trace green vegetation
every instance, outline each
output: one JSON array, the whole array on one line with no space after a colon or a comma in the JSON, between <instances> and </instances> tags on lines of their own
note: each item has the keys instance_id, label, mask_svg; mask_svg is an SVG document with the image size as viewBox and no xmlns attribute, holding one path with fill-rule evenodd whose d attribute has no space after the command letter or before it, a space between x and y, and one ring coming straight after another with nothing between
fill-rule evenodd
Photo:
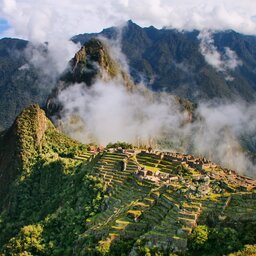
<instances>
[{"instance_id":1,"label":"green vegetation","mask_svg":"<svg viewBox=\"0 0 256 256\"><path fill-rule=\"evenodd\" d=\"M105 147L108 148L117 148L119 147L123 149L133 149L133 145L125 142L118 142L114 143L110 143Z\"/></svg>"},{"instance_id":2,"label":"green vegetation","mask_svg":"<svg viewBox=\"0 0 256 256\"><path fill-rule=\"evenodd\" d=\"M19 142L18 147L22 162L20 170L12 184L12 188L9 194L5 199L4 205L9 205L9 207L3 207L0 217L0 247L4 255L24 255L25 250L28 254L25 255L69 255L77 236L85 230L85 219L95 214L99 211L104 191L104 187L100 180L91 174L90 163L84 164L90 155L86 153L86 146L74 141L57 131L43 113L37 106L33 106L23 111L16 121L15 125ZM83 154L83 160L76 160L75 155Z\"/></svg>"},{"instance_id":3,"label":"green vegetation","mask_svg":"<svg viewBox=\"0 0 256 256\"><path fill-rule=\"evenodd\" d=\"M209 231L207 226L198 225L195 229L194 229L190 239L191 239L191 245L192 249L199 250L205 247L205 244L208 240Z\"/></svg>"},{"instance_id":4,"label":"green vegetation","mask_svg":"<svg viewBox=\"0 0 256 256\"><path fill-rule=\"evenodd\" d=\"M17 236L12 238L6 246L7 250L7 254L12 255L20 255L25 254L24 251L28 252L27 256L28 255L41 255L46 252L43 243L44 243L42 237L43 227L39 224L35 225L29 225L22 228L21 229Z\"/></svg>"},{"instance_id":5,"label":"green vegetation","mask_svg":"<svg viewBox=\"0 0 256 256\"><path fill-rule=\"evenodd\" d=\"M133 254L138 255L184 256L207 255L211 256L228 255L232 256L251 255L255 252L256 213L255 190L240 192L227 177L221 178L225 184L220 194L213 192L218 177L212 178L210 169L205 175L195 168L189 168L180 163L174 162L166 156L143 152L129 157L120 150L113 152L104 151L94 155L87 150L88 146L80 144L59 132L45 116L44 112L35 104L23 111L9 131L0 134L0 252L0 256L66 256L72 255L87 256L116 256ZM150 174L152 180L140 177L138 173L139 166L143 166L148 171L152 169L158 170ZM108 145L111 147L132 148L132 145L121 142ZM199 193L200 183L210 188L207 194ZM163 180L154 181L158 172L163 176ZM120 168L120 164L125 158L126 168ZM219 166L217 174L226 175ZM172 178L171 182L164 181L168 175ZM231 194L230 186L234 187Z\"/></svg>"},{"instance_id":6,"label":"green vegetation","mask_svg":"<svg viewBox=\"0 0 256 256\"><path fill-rule=\"evenodd\" d=\"M198 255L198 251L203 255L221 255L240 249L242 245L239 239L239 234L235 229L226 227L222 228L209 228L206 226L197 226L193 231L190 238L191 255Z\"/></svg>"},{"instance_id":7,"label":"green vegetation","mask_svg":"<svg viewBox=\"0 0 256 256\"><path fill-rule=\"evenodd\" d=\"M224 224L223 226L209 227L205 225L200 225L195 228L192 233L189 240L190 254L193 255L198 255L198 251L202 255L226 255L229 253L230 256L237 255L250 255L249 253L255 252L255 246L245 244L256 244L256 239L255 235L256 229L256 223L252 223L250 224L246 223L240 226L234 225L231 229L230 224ZM232 254L235 250L240 250L239 252ZM243 249L243 244L245 246Z\"/></svg>"},{"instance_id":8,"label":"green vegetation","mask_svg":"<svg viewBox=\"0 0 256 256\"><path fill-rule=\"evenodd\" d=\"M256 245L245 245L244 249L241 250L235 253L232 253L228 255L230 256L255 256L256 254Z\"/></svg>"}]
</instances>

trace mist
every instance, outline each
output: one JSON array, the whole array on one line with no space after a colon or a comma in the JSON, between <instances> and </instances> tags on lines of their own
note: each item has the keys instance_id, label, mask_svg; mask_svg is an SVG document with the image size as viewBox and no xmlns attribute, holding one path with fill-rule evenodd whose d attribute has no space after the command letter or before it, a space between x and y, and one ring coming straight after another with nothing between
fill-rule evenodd
<instances>
[{"instance_id":1,"label":"mist","mask_svg":"<svg viewBox=\"0 0 256 256\"><path fill-rule=\"evenodd\" d=\"M68 134L84 143L94 142L105 145L118 140L130 142L136 145L153 145L162 149L180 151L208 157L214 161L228 167L250 175L255 175L255 167L241 148L241 140L244 136L248 138L255 137L256 131L255 105L249 105L241 101L231 102L199 102L196 112L197 119L193 122L189 122L189 114L181 110L174 97L163 93L154 95L142 85L136 91L128 92L124 87L122 81L116 80L107 82L98 79L90 89L85 84L75 84L60 93L59 99L64 105L61 118L62 127ZM243 64L231 48L226 48L224 53L220 53L215 46L210 31L215 31L231 29L244 34L256 35L256 2L249 0L241 2L214 0L206 1L201 0L191 1L161 0L139 1L129 0L107 1L102 7L102 1L85 2L81 0L74 1L66 0L59 1L41 0L36 1L28 0L0 0L1 8L0 17L9 23L9 28L1 36L17 37L29 40L31 43L26 50L26 58L28 63L19 69L27 69L32 67L39 71L39 85L49 91L53 88L58 77L65 69L68 62L74 55L80 46L70 41L71 37L79 33L98 32L107 27L114 26L124 26L126 21L130 19L142 26L148 26L152 25L158 28L175 28L179 30L190 30L197 29L201 31L199 38L201 40L200 49L207 63L211 65L219 72L225 73L227 81L233 79L228 72ZM115 44L111 46L112 52L128 73L129 68L118 48L114 49Z\"/></svg>"},{"instance_id":2,"label":"mist","mask_svg":"<svg viewBox=\"0 0 256 256\"><path fill-rule=\"evenodd\" d=\"M28 40L33 44L33 50L29 47L27 57L28 64L39 70L39 86L47 89L47 83L51 90L54 82L65 69L68 62L78 50L80 46L70 41L73 36L82 33L100 32L103 28L114 26L120 27L125 26L127 20L131 19L141 26L154 26L158 28L173 28L183 31L196 29L202 31L211 31L231 29L241 33L255 35L256 33L256 4L254 1L246 0L234 3L234 1L228 0L211 0L206 3L202 0L197 0L193 1L183 0L179 1L175 0L168 1L164 0L142 0L139 2L132 0L110 0L102 5L102 1L98 0L87 2L80 0L73 1L67 0L60 1L40 0L35 1L29 0L0 0L0 19L4 20L9 25L0 35L0 37L16 37ZM226 49L224 56L217 52L210 40L206 40L202 40L201 49L207 61L215 66L217 70L227 71L234 68L240 63L232 49ZM40 45L46 43L47 53L42 54ZM230 80L234 79L228 73L225 79Z\"/></svg>"},{"instance_id":3,"label":"mist","mask_svg":"<svg viewBox=\"0 0 256 256\"><path fill-rule=\"evenodd\" d=\"M29 42L24 52L26 63L18 69L32 69L36 72L37 78L37 84L40 89L48 92L48 95L56 84L56 82L59 77L64 71L68 66L69 61L74 55L78 50L81 44L77 44L77 45L70 41L66 41L62 42L62 47L58 47L59 42L56 41L52 42L41 43L33 42Z\"/></svg>"},{"instance_id":4,"label":"mist","mask_svg":"<svg viewBox=\"0 0 256 256\"><path fill-rule=\"evenodd\" d=\"M214 32L209 30L203 30L199 33L198 38L200 41L200 51L202 55L203 55L206 62L213 67L219 72L221 72L225 74L226 75L225 79L231 81L234 79L229 73L229 71L231 71L240 66L243 64L241 60L238 57L235 51L231 50L228 46L224 48L224 53L219 52L217 48L214 44L214 41L213 36Z\"/></svg>"},{"instance_id":5,"label":"mist","mask_svg":"<svg viewBox=\"0 0 256 256\"><path fill-rule=\"evenodd\" d=\"M84 84L75 84L60 93L59 99L63 106L61 121L61 128L72 137L84 143L95 143L105 145L111 142L122 141L128 142L138 146L152 146L156 149L171 151L177 151L185 153L190 153L200 156L204 156L225 167L232 169L237 170L241 173L251 176L255 176L256 169L246 152L241 147L241 137L245 134L253 136L256 132L256 105L249 105L243 102L229 103L210 102L204 103L200 103L194 114L198 117L192 122L189 121L189 114L181 108L174 96L163 93L157 95L140 85L138 90L130 92L117 80L108 82L97 80L93 86L89 88Z\"/></svg>"},{"instance_id":6,"label":"mist","mask_svg":"<svg viewBox=\"0 0 256 256\"><path fill-rule=\"evenodd\" d=\"M84 142L93 142L88 140L89 137L96 143L105 145L110 142L121 141L125 141L133 143L141 143L148 144L151 138L157 138L171 122L176 123L180 123L182 119L182 115L176 109L175 113L169 110L175 110L174 100L173 97L161 98L157 101L138 92L128 92L125 87L119 84L115 81L105 82L99 80L90 88L83 84L74 84L71 88L64 91L59 95L59 99L64 105L64 122L72 117L80 117L79 121L85 125L86 129L80 130L80 125L78 125L77 133L72 134L74 137ZM73 132L77 123L73 121L68 124L73 126ZM69 126L65 124L63 128L69 130ZM164 119L168 116L168 120Z\"/></svg>"}]
</instances>

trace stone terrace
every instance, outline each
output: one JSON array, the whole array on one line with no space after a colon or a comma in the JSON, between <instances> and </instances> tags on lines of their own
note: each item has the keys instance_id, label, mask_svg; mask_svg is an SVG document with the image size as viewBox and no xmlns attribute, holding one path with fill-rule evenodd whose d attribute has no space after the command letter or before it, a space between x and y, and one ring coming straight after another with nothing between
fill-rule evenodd
<instances>
[{"instance_id":1,"label":"stone terrace","mask_svg":"<svg viewBox=\"0 0 256 256\"><path fill-rule=\"evenodd\" d=\"M92 218L86 220L87 231L81 236L80 241L88 249L91 245L87 244L88 237L94 236L97 248L105 248L128 239L134 243L132 251L136 251L138 240L143 241L147 247L157 246L162 248L180 252L186 251L188 237L194 227L205 222L211 214L219 221L223 221L228 217L236 216L240 220L255 220L256 213L255 202L255 181L246 177L239 176L235 172L221 168L205 159L193 158L193 156L175 153L149 153L144 151L127 153L123 150L113 150L110 152L104 151L97 154L97 163L93 166L94 174L102 179L107 189L107 193L102 205L103 211Z\"/></svg>"}]
</instances>

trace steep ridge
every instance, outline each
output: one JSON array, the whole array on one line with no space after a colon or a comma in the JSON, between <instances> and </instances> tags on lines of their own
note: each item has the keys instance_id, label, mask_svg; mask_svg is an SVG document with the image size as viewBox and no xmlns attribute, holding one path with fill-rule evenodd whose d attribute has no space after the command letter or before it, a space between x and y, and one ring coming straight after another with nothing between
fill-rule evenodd
<instances>
[{"instance_id":1,"label":"steep ridge","mask_svg":"<svg viewBox=\"0 0 256 256\"><path fill-rule=\"evenodd\" d=\"M103 41L98 39L92 38L91 40L85 43L70 62L69 68L60 78L55 88L52 93L48 99L47 104L47 113L52 116L58 113L62 108L60 103L57 98L60 92L78 83L83 83L89 87L98 79L100 79L105 82L116 79L119 79L121 84L123 84L130 91L134 86L134 85L127 72L123 69L119 63L110 56L109 50L107 46Z\"/></svg>"},{"instance_id":2,"label":"steep ridge","mask_svg":"<svg viewBox=\"0 0 256 256\"><path fill-rule=\"evenodd\" d=\"M81 163L91 156L87 151L85 146L69 138L55 129L53 125L46 117L44 111L40 109L38 105L32 105L20 113L13 126L6 133L1 136L0 181L1 204L0 223L0 251L7 249L6 255L19 255L29 246L32 254L44 253L43 248L32 243L25 246L25 241L22 242L25 247L10 240L11 248L4 249L3 246L11 237L23 232L40 232L42 222L47 223L53 228L56 215L64 201L69 204L73 195L78 193L74 186L76 182L82 182L82 178L86 184L83 186L84 192L78 192L87 194L89 200L89 194L93 195L99 190L95 190L87 193L88 185L93 186L97 183L96 179L87 178L88 174L85 170L81 171ZM53 214L50 221L48 214ZM72 221L67 225L72 225Z\"/></svg>"},{"instance_id":3,"label":"steep ridge","mask_svg":"<svg viewBox=\"0 0 256 256\"><path fill-rule=\"evenodd\" d=\"M110 39L121 38L121 43L122 51L127 57L131 70L131 75L136 82L142 78L156 91L167 91L179 96L193 101L206 100L216 98L231 100L239 98L249 101L254 101L256 88L255 81L255 66L256 40L255 36L250 36L242 35L233 31L227 31L213 32L212 37L217 51L223 55L227 47L235 52L242 64L227 72L221 72L207 63L200 51L200 40L198 39L199 31L194 31L190 32L184 31L181 32L174 29L157 29L152 26L144 29L131 21L128 21L127 25L122 29L113 27L108 29L104 29L101 33L95 34L82 34L71 38L76 42L86 43L90 38L97 36L104 36ZM234 79L226 79L231 76Z\"/></svg>"},{"instance_id":4,"label":"steep ridge","mask_svg":"<svg viewBox=\"0 0 256 256\"><path fill-rule=\"evenodd\" d=\"M31 107L24 110L22 112L17 118L14 123L12 127L1 135L0 162L0 175L1 179L0 194L1 202L7 192L11 182L20 174L25 171L29 169L29 165L32 161L31 157L34 156L37 151L41 146L41 141L44 133L47 128L47 123L46 118L42 110L36 105L31 105Z\"/></svg>"},{"instance_id":5,"label":"steep ridge","mask_svg":"<svg viewBox=\"0 0 256 256\"><path fill-rule=\"evenodd\" d=\"M201 248L193 247L197 240L192 240L196 230L203 225L216 229L219 233L215 235L215 242L223 242L223 232L232 232L232 239L240 239L239 243L232 247L228 242L214 251L216 255L225 254L243 248L244 244L256 244L255 236L245 235L249 226L251 231L255 229L256 203L256 181L239 175L232 170L225 169L203 158L171 152L154 151L151 147L147 150L135 148L131 149L121 149L116 143L115 148L102 148L95 146L86 146L70 139L55 129L42 110L37 105L33 105L23 111L14 124L12 130L16 135L11 144L7 132L1 139L1 147L3 147L3 137L6 144L15 145L18 153L7 164L15 171L15 175L9 176L5 174L9 169L5 169L0 177L1 191L5 202L0 214L0 255L91 255L145 255L149 253L156 254L199 255ZM0 164L1 170L5 159L1 158ZM3 185L5 181L7 183L4 196ZM17 170L16 156L20 157Z\"/></svg>"}]
</instances>

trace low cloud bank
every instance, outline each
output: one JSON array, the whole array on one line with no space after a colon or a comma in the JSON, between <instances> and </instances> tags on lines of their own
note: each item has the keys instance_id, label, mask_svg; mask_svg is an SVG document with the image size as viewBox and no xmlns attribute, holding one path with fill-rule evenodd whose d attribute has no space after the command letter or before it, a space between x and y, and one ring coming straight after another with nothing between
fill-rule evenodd
<instances>
[{"instance_id":1,"label":"low cloud bank","mask_svg":"<svg viewBox=\"0 0 256 256\"><path fill-rule=\"evenodd\" d=\"M242 64L242 62L238 57L235 51L231 50L228 46L224 48L224 53L221 53L214 44L213 34L211 31L207 30L202 30L197 38L200 40L200 51L201 53L204 57L206 62L217 70L217 71L222 72L226 74L226 78L227 80L231 80L233 79L229 74L228 76L228 71L231 71Z\"/></svg>"},{"instance_id":2,"label":"low cloud bank","mask_svg":"<svg viewBox=\"0 0 256 256\"><path fill-rule=\"evenodd\" d=\"M152 145L162 149L179 151L207 157L220 164L226 167L240 171L240 172L255 177L256 169L249 157L241 148L241 138L245 133L247 137L256 133L256 105L248 105L242 102L221 104L216 102L200 103L195 113L198 118L194 122L190 122L188 113L181 110L180 106L177 102L174 97L166 94L154 95L146 89L141 88L139 91L128 92L118 81L104 82L99 80L90 88L83 84L76 84L61 92L59 99L64 106L61 120L64 131L73 137L85 143L94 142L105 145L110 142L123 141L129 142L138 145Z\"/></svg>"}]
</instances>

